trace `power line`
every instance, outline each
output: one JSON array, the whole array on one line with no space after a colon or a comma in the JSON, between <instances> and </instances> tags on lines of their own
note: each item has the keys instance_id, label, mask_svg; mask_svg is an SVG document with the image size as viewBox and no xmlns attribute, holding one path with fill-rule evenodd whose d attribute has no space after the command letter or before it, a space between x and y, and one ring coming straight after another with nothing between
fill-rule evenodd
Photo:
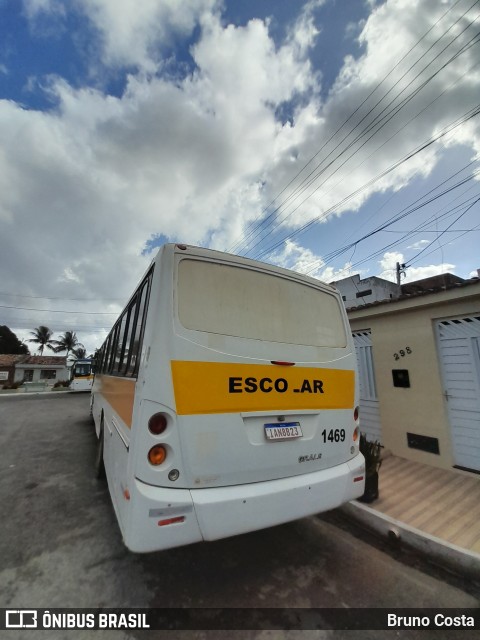
<instances>
[{"instance_id":1,"label":"power line","mask_svg":"<svg viewBox=\"0 0 480 640\"><path fill-rule=\"evenodd\" d=\"M106 326L91 325L66 324L62 321L61 325L55 324L55 333L60 333L66 331L77 331L82 333L92 331L102 331L109 332L112 327L112 323ZM9 318L7 326L25 330L31 330L33 323L24 319Z\"/></svg>"},{"instance_id":2,"label":"power line","mask_svg":"<svg viewBox=\"0 0 480 640\"><path fill-rule=\"evenodd\" d=\"M116 301L124 301L125 298L76 298L56 297L36 296L17 293L0 292L0 296L1 295L12 297L18 297L32 299L58 300L67 301Z\"/></svg>"},{"instance_id":3,"label":"power line","mask_svg":"<svg viewBox=\"0 0 480 640\"><path fill-rule=\"evenodd\" d=\"M390 249L396 246L403 240L417 233L417 229L407 232L405 236L399 240L393 242L386 245L381 248L376 250L367 256L350 265L350 269L355 268L364 263L374 258L379 256L389 249ZM453 224L470 210L476 202L480 201L480 197L479 197L450 225L446 229L450 229ZM431 248L428 246L418 254L415 258L416 263L419 255L425 250ZM438 250L438 247L429 252L430 253ZM465 236L465 232L463 232L459 237ZM472 231L476 230L478 228L473 228ZM408 266L412 266L412 262L408 265ZM451 241L454 242L457 238L456 238Z\"/></svg>"},{"instance_id":4,"label":"power line","mask_svg":"<svg viewBox=\"0 0 480 640\"><path fill-rule=\"evenodd\" d=\"M320 216L306 223L292 232L285 235L276 241L273 245L258 253L253 257L260 258L269 254L281 246L286 240L291 239L297 235L304 232L309 228L323 219L338 208L344 205L390 173L422 151L441 139L452 131L480 113L480 105L476 106L456 121L447 126L435 136L423 143L418 147L414 149L401 159L393 164L356 190L341 200L330 207Z\"/></svg>"},{"instance_id":5,"label":"power line","mask_svg":"<svg viewBox=\"0 0 480 640\"><path fill-rule=\"evenodd\" d=\"M364 128L348 146L338 153L335 159L329 162L330 163L319 172L318 171L322 163L326 161L328 156L306 177L303 181L275 210L266 220L270 219L286 204L288 200L297 199L301 194L305 192L308 187L338 159L364 136L372 131L377 126L377 130L361 145L360 149L382 128L411 100L444 68L464 52L474 43L477 36L475 36L449 59L444 65L433 74L400 103L394 107L381 118L380 117L399 97L437 58L461 36L475 21L478 16L468 24L462 31L445 46L439 54L425 66L407 86L403 88L397 96ZM363 117L355 126L336 146L329 155L331 155L344 142L387 96L399 83L412 68L446 35L473 6L478 3L478 0L474 4L470 6L468 10L464 12L462 16L455 21L422 55L402 76ZM284 222L286 218L293 214L303 203L317 191L319 187L313 191L296 208L281 220L278 224ZM251 251L256 248L265 237L264 235L248 250ZM337 131L322 148L312 159L316 157L320 152L344 125ZM345 164L346 160L328 177L330 178ZM391 71L374 90L374 91L380 86L391 73ZM416 47L413 47L401 60L405 59L408 55ZM358 147L349 157L350 158L359 151ZM432 27L419 41L419 42L434 28ZM350 120L353 115L351 115L344 124ZM248 237L253 236L251 231ZM441 20L440 18L434 26ZM265 220L261 225L265 225ZM260 230L257 235L262 232ZM325 181L320 186L324 185ZM264 255L264 252L259 255ZM306 166L311 162L310 160Z\"/></svg>"},{"instance_id":6,"label":"power line","mask_svg":"<svg viewBox=\"0 0 480 640\"><path fill-rule=\"evenodd\" d=\"M478 202L480 202L480 197L468 206L466 210L459 215L437 238L437 240L443 235L459 220ZM421 250L409 264L407 264L407 267L418 262L419 256L425 252L426 248Z\"/></svg>"},{"instance_id":7,"label":"power line","mask_svg":"<svg viewBox=\"0 0 480 640\"><path fill-rule=\"evenodd\" d=\"M350 159L377 134L379 130L385 126L386 122L384 122L379 129L376 130L367 140L362 143L360 147L356 149L353 153L336 168L334 172L327 177L324 181L302 200L302 202L298 205L288 214L283 217L278 223L281 224L296 211L316 192L324 185L326 181L332 177L340 168L344 166L349 159ZM415 91L407 100L409 101L419 92L421 88L425 87L432 79L434 77L457 57L459 56L459 51L444 64L444 65L431 76L419 87ZM444 90L440 95L436 97L433 101L413 117L406 123L386 141L373 153L375 153L390 140L396 135L411 122L422 113L442 95L448 90ZM328 164L326 168L332 166L335 161L347 150L352 147L355 142L359 141L362 134L366 131L368 131L369 126L371 129L371 125L369 125L362 133L357 136L357 138L332 161ZM338 207L339 203L338 203L328 209L320 216L317 219L312 221L313 222L323 219L330 213ZM297 199L300 194L305 192L308 187L318 178L320 174L318 174L315 178L310 181L300 192L298 192L294 199ZM264 235L251 247L250 251L256 248L263 241L266 236ZM472 109L472 113L467 119L476 115L478 115L478 106ZM253 256L257 257L265 255L269 253L268 249ZM476 43L480 42L480 35L476 34L473 39L477 42ZM388 122L394 117L391 114L387 122ZM341 201L340 204L344 204L344 201ZM398 104L396 108L398 114ZM297 234L296 231L292 236ZM463 124L462 120L459 124ZM367 160L365 160L360 163L361 164ZM406 104L405 100L403 106ZM456 124L452 127L455 128ZM464 49L467 45L462 48ZM453 86L457 83L455 82ZM342 179L340 182L344 180Z\"/></svg>"},{"instance_id":8,"label":"power line","mask_svg":"<svg viewBox=\"0 0 480 640\"><path fill-rule=\"evenodd\" d=\"M409 231L404 231L402 238L388 244L355 264L350 263L359 244L382 231L387 232L388 227L452 192L480 175L480 169L453 184L436 194L435 192L478 161L473 160L447 178L443 178L437 185L385 221L382 225L378 226L355 241L334 250L319 259L312 262L303 272L310 275L327 262L352 249L353 253L349 263L351 268L381 254L386 250L399 244L411 236L426 232L425 228L433 219L437 221L450 218L457 213L459 209L467 207L460 217L466 213L477 200L479 192L451 208L438 217L438 210L431 216ZM477 186L475 181L474 184L457 197L453 199L449 205L445 205L444 209L460 198L465 197L468 192ZM476 227L463 231L465 233L476 231ZM455 221L443 231L448 233ZM456 233L461 230L451 231ZM434 230L437 235L439 230Z\"/></svg>"},{"instance_id":9,"label":"power line","mask_svg":"<svg viewBox=\"0 0 480 640\"><path fill-rule=\"evenodd\" d=\"M117 312L94 312L80 311L58 310L44 309L32 308L20 307L16 306L0 305L0 308L9 309L24 310L40 312L57 313L73 314L92 315L113 315L117 316L120 314Z\"/></svg>"},{"instance_id":10,"label":"power line","mask_svg":"<svg viewBox=\"0 0 480 640\"><path fill-rule=\"evenodd\" d=\"M392 74L395 70L416 48L443 19L448 13L454 9L461 0L457 0L422 36L402 57L394 66L383 78L360 104L320 148L316 153L290 181L274 199L263 209L261 213L250 226L252 227L249 233L233 245L228 251L233 251L247 241L257 229L264 225L295 193L299 187L285 200L263 221L256 225L255 223L268 209L304 171L355 115L370 98L384 83ZM361 123L384 98L390 92L387 92L356 126L352 131ZM470 10L479 1L477 0L462 16ZM304 183L312 174L311 172L307 177L300 185Z\"/></svg>"},{"instance_id":11,"label":"power line","mask_svg":"<svg viewBox=\"0 0 480 640\"><path fill-rule=\"evenodd\" d=\"M369 234L365 234L355 241L334 250L322 257L322 262L326 260L330 260L353 248L357 247L359 243L377 231L394 232L388 231L387 227L405 217L409 214L409 210L414 207L433 194L441 187L448 185L446 184L477 162L479 160L473 160L451 175L447 178L443 178L437 185L418 198L408 205L404 207L396 214L390 217L381 225L374 228ZM476 177L477 173L475 171L472 175L437 194L438 197L444 195L468 182ZM362 226L364 229L367 222L379 213L386 203L383 203L380 208L372 213ZM422 207L434 201L437 197L433 197L423 203ZM475 185L472 186L455 199L457 199L466 194L469 190L473 189ZM387 202L391 201L393 197L398 194L394 193L389 198ZM416 211L419 207L417 207L410 212ZM354 234L352 233L347 239L351 238ZM315 264L318 264L318 259Z\"/></svg>"},{"instance_id":12,"label":"power line","mask_svg":"<svg viewBox=\"0 0 480 640\"><path fill-rule=\"evenodd\" d=\"M325 260L330 260L340 255L354 246L380 232L385 231L388 227L405 218L413 213L453 191L480 175L480 169L474 172L466 178L447 188L426 200L424 199L437 190L441 186L463 171L466 167L464 167L449 178L445 180L412 203L401 209L399 213L391 217L368 233L364 235L354 242L331 252L324 257ZM468 163L467 167L472 163Z\"/></svg>"}]
</instances>

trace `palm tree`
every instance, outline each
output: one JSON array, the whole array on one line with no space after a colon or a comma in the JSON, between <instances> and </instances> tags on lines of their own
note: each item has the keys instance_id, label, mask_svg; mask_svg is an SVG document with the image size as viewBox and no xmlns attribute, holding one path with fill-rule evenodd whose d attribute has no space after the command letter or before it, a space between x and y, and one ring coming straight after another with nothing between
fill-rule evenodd
<instances>
[{"instance_id":1,"label":"palm tree","mask_svg":"<svg viewBox=\"0 0 480 640\"><path fill-rule=\"evenodd\" d=\"M41 345L37 348L42 356L45 346L50 349L55 350L53 345L55 341L52 340L53 331L52 331L46 326L41 325L34 330L29 333L35 337L27 341Z\"/></svg>"},{"instance_id":2,"label":"palm tree","mask_svg":"<svg viewBox=\"0 0 480 640\"><path fill-rule=\"evenodd\" d=\"M86 349L82 346L79 347L72 350L73 355L78 359L87 359L87 353Z\"/></svg>"},{"instance_id":3,"label":"palm tree","mask_svg":"<svg viewBox=\"0 0 480 640\"><path fill-rule=\"evenodd\" d=\"M53 340L52 342L56 345L54 349L55 353L58 353L63 351L67 351L67 360L69 355L70 351L80 348L84 348L84 345L79 342L77 338L76 333L71 331L65 331L64 335L61 335L59 340Z\"/></svg>"}]
</instances>

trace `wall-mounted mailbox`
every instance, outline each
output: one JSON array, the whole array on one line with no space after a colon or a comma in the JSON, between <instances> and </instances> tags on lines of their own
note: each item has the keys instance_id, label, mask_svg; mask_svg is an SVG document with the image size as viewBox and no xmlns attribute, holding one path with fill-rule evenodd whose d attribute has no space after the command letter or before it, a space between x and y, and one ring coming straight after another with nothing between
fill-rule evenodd
<instances>
[{"instance_id":1,"label":"wall-mounted mailbox","mask_svg":"<svg viewBox=\"0 0 480 640\"><path fill-rule=\"evenodd\" d=\"M392 371L393 383L394 387L410 388L409 371L402 369L394 369Z\"/></svg>"},{"instance_id":2,"label":"wall-mounted mailbox","mask_svg":"<svg viewBox=\"0 0 480 640\"><path fill-rule=\"evenodd\" d=\"M407 439L408 447L419 450L424 451L438 455L440 452L439 447L439 443L438 438L431 437L418 434L408 433L407 431Z\"/></svg>"}]
</instances>

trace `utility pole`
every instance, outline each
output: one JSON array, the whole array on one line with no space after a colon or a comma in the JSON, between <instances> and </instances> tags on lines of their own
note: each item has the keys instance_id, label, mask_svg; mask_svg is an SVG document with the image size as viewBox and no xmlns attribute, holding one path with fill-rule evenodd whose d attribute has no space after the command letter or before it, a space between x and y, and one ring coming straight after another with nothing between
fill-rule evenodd
<instances>
[{"instance_id":1,"label":"utility pole","mask_svg":"<svg viewBox=\"0 0 480 640\"><path fill-rule=\"evenodd\" d=\"M401 275L406 276L406 275L405 269L407 268L405 263L400 264L398 261L396 264L396 281L398 286L402 285L401 284Z\"/></svg>"}]
</instances>

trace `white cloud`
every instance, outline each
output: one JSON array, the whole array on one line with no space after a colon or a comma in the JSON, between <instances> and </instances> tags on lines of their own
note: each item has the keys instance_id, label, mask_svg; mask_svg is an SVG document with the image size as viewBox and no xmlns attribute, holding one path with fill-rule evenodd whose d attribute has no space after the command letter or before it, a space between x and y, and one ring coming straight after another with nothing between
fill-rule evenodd
<instances>
[{"instance_id":1,"label":"white cloud","mask_svg":"<svg viewBox=\"0 0 480 640\"><path fill-rule=\"evenodd\" d=\"M417 267L407 267L404 271L401 281L403 283L411 282L441 274L454 271L456 265L447 263L443 263L436 265L429 265ZM387 252L379 262L380 267L382 270L378 277L395 282L396 282L396 264L399 263L401 265L406 262L403 254L398 252Z\"/></svg>"},{"instance_id":2,"label":"white cloud","mask_svg":"<svg viewBox=\"0 0 480 640\"><path fill-rule=\"evenodd\" d=\"M398 191L414 178L429 176L448 146L468 144L478 151L480 138L478 118L453 131L443 140L411 158L373 183L373 179L441 131L478 102L480 79L473 66L477 63L474 48L467 51L426 84L416 96L399 110L402 101L430 75L435 73L473 34L468 31L447 47L454 36L448 34L436 43L450 22L458 18L464 10L458 6L434 28L415 50L388 75L392 68L446 11L447 5L430 0L419 3L413 0L390 0L374 8L365 24L359 39L366 52L357 59L348 56L335 84L324 104L311 103L314 115L308 128L299 129L308 135L302 140L292 140L291 149L295 149L296 165L299 169L311 158L318 154L303 174L303 178L316 168L319 177L287 206L280 218L293 228L310 220L359 209L373 193L389 190ZM268 184L274 186L271 193L278 193L292 175L291 154L285 154L269 174ZM372 92L371 96L349 121L347 127L334 134ZM369 128L372 117L378 115L380 122L376 127ZM419 79L414 77L425 65L429 65ZM393 98L394 117L390 118L392 107L387 106ZM298 113L297 123L301 123L301 117L310 111ZM473 19L476 15L473 9L465 18ZM413 64L423 53L427 53L418 64ZM364 130L364 137L354 140Z\"/></svg>"},{"instance_id":3,"label":"white cloud","mask_svg":"<svg viewBox=\"0 0 480 640\"><path fill-rule=\"evenodd\" d=\"M64 0L23 0L23 8L25 13L30 19L34 19L43 13L56 14L65 14Z\"/></svg>"},{"instance_id":4,"label":"white cloud","mask_svg":"<svg viewBox=\"0 0 480 640\"><path fill-rule=\"evenodd\" d=\"M322 258L314 254L310 249L303 247L295 242L287 240L279 251L278 251L271 256L271 261L275 264L292 270L301 273L310 275L317 278L325 264Z\"/></svg>"},{"instance_id":5,"label":"white cloud","mask_svg":"<svg viewBox=\"0 0 480 640\"><path fill-rule=\"evenodd\" d=\"M327 266L325 262L321 256L315 254L311 249L304 247L294 241L288 240L283 244L282 248L270 256L270 261L274 264L318 279L328 283L345 278L349 277L357 273L362 273L358 270L353 270L351 263L347 263L342 267L337 269L331 266Z\"/></svg>"},{"instance_id":6,"label":"white cloud","mask_svg":"<svg viewBox=\"0 0 480 640\"><path fill-rule=\"evenodd\" d=\"M75 283L75 297L127 297L151 258L140 255L150 237L160 234L201 245L214 230L209 242L215 246L224 246L263 205L260 177L269 163L281 128L275 117L275 105L298 93L311 91L311 68L294 39L277 50L264 23L255 19L243 27L223 27L213 13L203 24L203 35L192 51L198 72L180 82L131 74L123 96L113 97L91 88L74 89L62 78L49 79L49 92L59 106L50 112L27 111L12 102L0 101L0 133L3 141L0 156L0 216L4 223L0 243L2 253L1 280L9 283L9 289L68 297ZM85 310L105 308L99 301L87 306ZM43 321L31 318L34 326ZM111 323L113 316L101 319Z\"/></svg>"},{"instance_id":7,"label":"white cloud","mask_svg":"<svg viewBox=\"0 0 480 640\"><path fill-rule=\"evenodd\" d=\"M100 33L103 47L104 63L115 66L136 66L143 71L154 72L162 58L161 47L172 44L175 37L189 36L204 14L214 12L219 0L184 0L180 3L175 0L106 0L80 0L77 5L90 19Z\"/></svg>"},{"instance_id":8,"label":"white cloud","mask_svg":"<svg viewBox=\"0 0 480 640\"><path fill-rule=\"evenodd\" d=\"M434 146L360 192L354 193L397 160L478 101L480 78L468 69L475 60L474 48L438 77L372 140L355 142L346 155L329 166L335 146L345 147L353 138L328 140L400 57L442 14L447 6L434 0L389 0L374 7L360 35L365 53L359 59L347 58L337 80L324 102L320 97L320 79L308 56L322 29L312 20L314 3L308 4L282 44L274 44L267 21L253 20L241 28L223 23L218 0L141 0L79 0L74 4L58 0L24 0L25 13L32 21L50 14L59 19L74 6L88 17L98 37L94 49L101 54L91 65L130 68L126 91L117 98L90 87L74 88L64 79L50 78L48 87L58 106L50 112L26 111L13 102L0 101L0 220L2 224L0 278L11 290L69 297L127 297L150 258L141 254L146 242L157 234L221 248L229 247L324 143L328 143L303 175L322 162L326 172L279 216L288 231L319 217L335 205L335 214L360 207L374 192L399 189L417 176L427 176L448 147ZM327 281L342 277L315 252L290 241L275 259L293 269L307 270ZM195 70L190 76L173 79L163 74L162 59L177 37L184 44L197 27L200 34L190 52ZM448 138L448 145L464 143L480 152L478 123L473 122ZM464 78L415 120L420 110L464 74ZM291 118L281 123L274 112L287 105ZM391 76L382 91L398 82L406 64ZM437 26L422 46L426 49L440 34ZM350 123L357 122L371 105L369 101ZM407 275L419 273L419 268L410 268ZM352 275L349 264L344 266L346 275Z\"/></svg>"},{"instance_id":9,"label":"white cloud","mask_svg":"<svg viewBox=\"0 0 480 640\"><path fill-rule=\"evenodd\" d=\"M184 0L180 3L176 0L73 0L23 0L24 11L34 26L41 16L65 16L68 11L76 10L87 17L99 36L99 43L95 50L100 52L102 64L114 67L135 67L143 72L154 73L163 60L163 49L172 45L176 37L188 37L199 22L204 13L215 12L221 0Z\"/></svg>"},{"instance_id":10,"label":"white cloud","mask_svg":"<svg viewBox=\"0 0 480 640\"><path fill-rule=\"evenodd\" d=\"M417 250L422 249L429 244L430 244L430 241L425 239L424 239L417 242L412 245L408 246L407 249Z\"/></svg>"}]
</instances>

